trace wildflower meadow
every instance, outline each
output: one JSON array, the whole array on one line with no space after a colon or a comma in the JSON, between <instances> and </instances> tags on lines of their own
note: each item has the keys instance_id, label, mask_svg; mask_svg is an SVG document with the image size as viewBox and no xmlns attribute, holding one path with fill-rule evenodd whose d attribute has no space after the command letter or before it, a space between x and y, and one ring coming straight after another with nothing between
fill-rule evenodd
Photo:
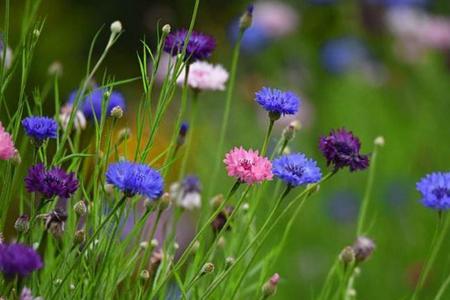
<instances>
[{"instance_id":1,"label":"wildflower meadow","mask_svg":"<svg viewBox=\"0 0 450 300\"><path fill-rule=\"evenodd\" d=\"M450 161L450 128L447 115L450 111L450 5L444 0L366 0L351 2L333 0L187 1L113 1L1 0L0 15L0 300L67 299L256 299L305 299L334 300L377 299L450 300Z\"/></svg>"}]
</instances>

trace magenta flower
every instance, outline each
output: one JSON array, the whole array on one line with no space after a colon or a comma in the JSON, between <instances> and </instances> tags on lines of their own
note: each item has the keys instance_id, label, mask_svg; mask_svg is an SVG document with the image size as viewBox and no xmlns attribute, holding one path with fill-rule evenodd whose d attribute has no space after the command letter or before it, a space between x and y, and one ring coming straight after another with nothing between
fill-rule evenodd
<instances>
[{"instance_id":1,"label":"magenta flower","mask_svg":"<svg viewBox=\"0 0 450 300\"><path fill-rule=\"evenodd\" d=\"M17 152L17 151L14 145L11 135L7 132L5 130L0 121L0 160L8 160L14 157Z\"/></svg>"},{"instance_id":2,"label":"magenta flower","mask_svg":"<svg viewBox=\"0 0 450 300\"><path fill-rule=\"evenodd\" d=\"M251 185L255 183L259 183L265 180L271 180L273 176L272 171L272 165L270 161L266 158L259 155L258 151L254 151L251 149L247 151L241 147L239 148L236 147L226 154L224 162L226 166L228 175L236 178L240 181Z\"/></svg>"}]
</instances>

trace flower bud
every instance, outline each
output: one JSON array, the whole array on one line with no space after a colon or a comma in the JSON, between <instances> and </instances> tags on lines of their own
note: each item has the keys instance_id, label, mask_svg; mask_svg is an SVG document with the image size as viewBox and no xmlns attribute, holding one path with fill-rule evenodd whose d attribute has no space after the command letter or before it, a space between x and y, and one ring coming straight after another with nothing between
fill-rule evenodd
<instances>
[{"instance_id":1,"label":"flower bud","mask_svg":"<svg viewBox=\"0 0 450 300\"><path fill-rule=\"evenodd\" d=\"M149 271L145 269L141 271L140 276L141 280L146 281L151 277L151 275Z\"/></svg>"},{"instance_id":2,"label":"flower bud","mask_svg":"<svg viewBox=\"0 0 450 300\"><path fill-rule=\"evenodd\" d=\"M147 249L149 245L150 244L146 241L141 241L143 242L140 242L139 246L141 247L139 248L146 249Z\"/></svg>"},{"instance_id":3,"label":"flower bud","mask_svg":"<svg viewBox=\"0 0 450 300\"><path fill-rule=\"evenodd\" d=\"M123 117L123 109L119 106L115 106L111 111L110 115L112 115L110 116L116 119L119 119Z\"/></svg>"},{"instance_id":4,"label":"flower bud","mask_svg":"<svg viewBox=\"0 0 450 300\"><path fill-rule=\"evenodd\" d=\"M235 262L235 258L230 256L226 258L225 261L225 268L227 269L232 266Z\"/></svg>"},{"instance_id":5,"label":"flower bud","mask_svg":"<svg viewBox=\"0 0 450 300\"><path fill-rule=\"evenodd\" d=\"M224 237L222 235L217 242L218 247L223 248L225 247L226 241Z\"/></svg>"},{"instance_id":6,"label":"flower bud","mask_svg":"<svg viewBox=\"0 0 450 300\"><path fill-rule=\"evenodd\" d=\"M280 279L280 277L278 273L276 273L267 281L266 281L262 287L262 293L265 298L267 298L275 294L277 289L277 285Z\"/></svg>"},{"instance_id":7,"label":"flower bud","mask_svg":"<svg viewBox=\"0 0 450 300\"><path fill-rule=\"evenodd\" d=\"M166 192L161 197L158 202L158 209L162 211L166 209L170 206L171 202L171 198L170 194Z\"/></svg>"},{"instance_id":8,"label":"flower bud","mask_svg":"<svg viewBox=\"0 0 450 300\"><path fill-rule=\"evenodd\" d=\"M171 32L171 28L170 24L165 24L162 28L162 32L166 34L169 34Z\"/></svg>"},{"instance_id":9,"label":"flower bud","mask_svg":"<svg viewBox=\"0 0 450 300\"><path fill-rule=\"evenodd\" d=\"M48 74L52 76L60 77L61 76L63 72L63 68L62 64L58 61L54 61L48 68Z\"/></svg>"},{"instance_id":10,"label":"flower bud","mask_svg":"<svg viewBox=\"0 0 450 300\"><path fill-rule=\"evenodd\" d=\"M197 240L196 240L193 245L191 249L192 254L193 253L196 253L200 247L200 242Z\"/></svg>"},{"instance_id":11,"label":"flower bud","mask_svg":"<svg viewBox=\"0 0 450 300\"><path fill-rule=\"evenodd\" d=\"M283 139L286 141L291 141L295 136L296 131L300 129L300 123L297 121L293 121L283 130L282 135Z\"/></svg>"},{"instance_id":12,"label":"flower bud","mask_svg":"<svg viewBox=\"0 0 450 300\"><path fill-rule=\"evenodd\" d=\"M74 239L73 240L75 244L80 244L85 242L86 234L84 229L79 229L81 230L77 230L74 235Z\"/></svg>"},{"instance_id":13,"label":"flower bud","mask_svg":"<svg viewBox=\"0 0 450 300\"><path fill-rule=\"evenodd\" d=\"M81 200L76 203L75 204L73 207L74 210L77 215L81 217L86 215L88 211L87 205L86 205L85 201Z\"/></svg>"},{"instance_id":14,"label":"flower bud","mask_svg":"<svg viewBox=\"0 0 450 300\"><path fill-rule=\"evenodd\" d=\"M341 252L339 256L339 259L343 262L344 266L346 266L353 263L355 260L355 253L352 247L350 246L346 246Z\"/></svg>"},{"instance_id":15,"label":"flower bud","mask_svg":"<svg viewBox=\"0 0 450 300\"><path fill-rule=\"evenodd\" d=\"M210 201L210 205L211 205L213 209L218 209L216 208L220 207L224 200L224 198L222 194L221 194L214 196Z\"/></svg>"},{"instance_id":16,"label":"flower bud","mask_svg":"<svg viewBox=\"0 0 450 300\"><path fill-rule=\"evenodd\" d=\"M182 146L185 142L186 137L189 129L189 125L185 122L183 122L180 127L178 136L177 143L178 146Z\"/></svg>"},{"instance_id":17,"label":"flower bud","mask_svg":"<svg viewBox=\"0 0 450 300\"><path fill-rule=\"evenodd\" d=\"M380 147L384 146L385 142L385 141L383 136L379 136L374 140L374 144L377 146L381 146Z\"/></svg>"},{"instance_id":18,"label":"flower bud","mask_svg":"<svg viewBox=\"0 0 450 300\"><path fill-rule=\"evenodd\" d=\"M246 203L243 203L242 208L241 208L244 213L247 213L249 211L250 207L249 203L248 202L244 202Z\"/></svg>"},{"instance_id":19,"label":"flower bud","mask_svg":"<svg viewBox=\"0 0 450 300\"><path fill-rule=\"evenodd\" d=\"M126 128L122 128L118 133L117 138L118 139L117 143L118 145L122 144L122 143L130 138L131 134L131 129L127 127L124 127Z\"/></svg>"},{"instance_id":20,"label":"flower bud","mask_svg":"<svg viewBox=\"0 0 450 300\"><path fill-rule=\"evenodd\" d=\"M252 4L248 6L244 14L241 16L239 24L239 29L242 31L244 31L252 25L253 15L254 6Z\"/></svg>"},{"instance_id":21,"label":"flower bud","mask_svg":"<svg viewBox=\"0 0 450 300\"><path fill-rule=\"evenodd\" d=\"M158 247L159 245L159 243L157 239L152 239L150 242L150 247L151 245L152 249Z\"/></svg>"},{"instance_id":22,"label":"flower bud","mask_svg":"<svg viewBox=\"0 0 450 300\"><path fill-rule=\"evenodd\" d=\"M40 30L36 29L33 30L33 34L37 39L40 35Z\"/></svg>"},{"instance_id":23,"label":"flower bud","mask_svg":"<svg viewBox=\"0 0 450 300\"><path fill-rule=\"evenodd\" d=\"M214 264L210 262L208 262L204 264L200 272L201 275L204 275L214 272L215 268Z\"/></svg>"},{"instance_id":24,"label":"flower bud","mask_svg":"<svg viewBox=\"0 0 450 300\"><path fill-rule=\"evenodd\" d=\"M122 30L122 26L121 22L117 20L118 21L114 21L110 26L110 29L113 34L116 34L121 32Z\"/></svg>"},{"instance_id":25,"label":"flower bud","mask_svg":"<svg viewBox=\"0 0 450 300\"><path fill-rule=\"evenodd\" d=\"M22 161L21 156L19 152L19 151L16 150L14 155L11 160L15 165L20 165Z\"/></svg>"},{"instance_id":26,"label":"flower bud","mask_svg":"<svg viewBox=\"0 0 450 300\"><path fill-rule=\"evenodd\" d=\"M24 214L17 219L14 225L15 230L20 233L27 233L30 227L30 219L28 215Z\"/></svg>"},{"instance_id":27,"label":"flower bud","mask_svg":"<svg viewBox=\"0 0 450 300\"><path fill-rule=\"evenodd\" d=\"M375 243L370 239L366 237L362 236L360 236L353 245L352 247L355 254L355 260L357 263L365 261L366 259L370 257L373 252L375 248Z\"/></svg>"}]
</instances>

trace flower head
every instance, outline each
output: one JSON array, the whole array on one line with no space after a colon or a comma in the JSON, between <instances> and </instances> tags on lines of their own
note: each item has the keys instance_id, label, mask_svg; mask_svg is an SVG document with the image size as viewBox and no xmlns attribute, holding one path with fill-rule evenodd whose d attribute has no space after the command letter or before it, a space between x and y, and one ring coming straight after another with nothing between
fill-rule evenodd
<instances>
[{"instance_id":1,"label":"flower head","mask_svg":"<svg viewBox=\"0 0 450 300\"><path fill-rule=\"evenodd\" d=\"M186 58L192 62L199 60L203 60L209 58L212 52L216 46L215 39L211 36L198 32L192 31L186 49ZM181 29L169 34L166 39L164 47L164 51L174 56L183 52L184 45L188 31L184 29Z\"/></svg>"},{"instance_id":2,"label":"flower head","mask_svg":"<svg viewBox=\"0 0 450 300\"><path fill-rule=\"evenodd\" d=\"M8 278L12 278L16 276L25 277L34 271L39 269L43 267L43 263L39 254L31 247L21 244L16 243L12 244L0 244L0 271Z\"/></svg>"},{"instance_id":3,"label":"flower head","mask_svg":"<svg viewBox=\"0 0 450 300\"><path fill-rule=\"evenodd\" d=\"M16 155L17 151L14 145L12 137L8 132L6 132L1 122L0 123L0 160L8 160L12 158Z\"/></svg>"},{"instance_id":4,"label":"flower head","mask_svg":"<svg viewBox=\"0 0 450 300\"><path fill-rule=\"evenodd\" d=\"M112 184L126 195L130 197L138 194L153 199L159 198L163 192L163 179L159 172L144 164L135 163L128 161L121 161L119 162L110 164L106 173L106 179L107 183Z\"/></svg>"},{"instance_id":5,"label":"flower head","mask_svg":"<svg viewBox=\"0 0 450 300\"><path fill-rule=\"evenodd\" d=\"M189 68L188 80L188 84L192 89L199 90L211 90L213 91L218 90L222 91L225 90L225 84L228 79L228 72L220 65L214 65L207 62L202 61L198 61L191 64ZM183 84L185 76L185 70L180 75L177 80L178 84Z\"/></svg>"},{"instance_id":6,"label":"flower head","mask_svg":"<svg viewBox=\"0 0 450 300\"><path fill-rule=\"evenodd\" d=\"M239 181L244 182L250 185L255 183L259 183L265 180L271 180L273 176L272 173L272 165L270 161L266 158L259 155L258 151L248 150L244 150L242 147L238 148L236 147L226 154L224 161L228 172L228 176L232 176L238 179Z\"/></svg>"},{"instance_id":7,"label":"flower head","mask_svg":"<svg viewBox=\"0 0 450 300\"><path fill-rule=\"evenodd\" d=\"M292 92L288 91L282 91L278 89L264 87L256 93L256 102L261 106L267 111L272 114L279 115L291 115L296 113L299 109L300 104L300 100L297 95Z\"/></svg>"},{"instance_id":8,"label":"flower head","mask_svg":"<svg viewBox=\"0 0 450 300\"><path fill-rule=\"evenodd\" d=\"M21 291L19 300L43 300L43 298L41 297L33 297L32 292L29 288L25 287L23 287L22 291Z\"/></svg>"},{"instance_id":9,"label":"flower head","mask_svg":"<svg viewBox=\"0 0 450 300\"><path fill-rule=\"evenodd\" d=\"M289 185L293 187L301 185L314 183L319 181L322 175L320 170L317 166L316 161L308 158L302 153L296 153L294 154L284 155L280 157L273 161L272 166L273 164L272 170L273 174Z\"/></svg>"},{"instance_id":10,"label":"flower head","mask_svg":"<svg viewBox=\"0 0 450 300\"><path fill-rule=\"evenodd\" d=\"M29 169L28 174L25 178L25 185L28 192L38 192L42 194L47 198L51 198L54 196L58 196L65 199L69 198L78 188L78 181L74 173L66 173L62 168L56 167L46 170L43 164L39 163Z\"/></svg>"},{"instance_id":11,"label":"flower head","mask_svg":"<svg viewBox=\"0 0 450 300\"><path fill-rule=\"evenodd\" d=\"M66 130L68 126L72 110L72 104L65 104L61 109L61 111L59 117L62 126L64 130ZM73 118L73 126L74 126L76 130L81 130L86 128L86 120L85 116L81 110L77 110Z\"/></svg>"},{"instance_id":12,"label":"flower head","mask_svg":"<svg viewBox=\"0 0 450 300\"><path fill-rule=\"evenodd\" d=\"M170 195L175 201L177 205L184 208L188 210L192 210L201 206L201 187L200 182L197 176L190 175L185 177L181 182L177 182L171 185L170 190Z\"/></svg>"},{"instance_id":13,"label":"flower head","mask_svg":"<svg viewBox=\"0 0 450 300\"><path fill-rule=\"evenodd\" d=\"M332 130L328 136L321 137L319 147L327 160L327 165L334 165L336 171L337 170L345 167L349 167L350 171L365 170L369 165L369 159L367 155L360 154L360 150L361 144L359 140L353 133L343 128L336 130Z\"/></svg>"},{"instance_id":14,"label":"flower head","mask_svg":"<svg viewBox=\"0 0 450 300\"><path fill-rule=\"evenodd\" d=\"M442 211L450 209L450 172L445 173L438 172L425 175L416 185L417 190L422 194L422 203L427 207Z\"/></svg>"},{"instance_id":15,"label":"flower head","mask_svg":"<svg viewBox=\"0 0 450 300\"><path fill-rule=\"evenodd\" d=\"M86 96L80 104L79 107L87 119L93 119L95 114L96 120L100 120L102 115L102 105L105 98L106 89L96 88ZM118 92L112 91L106 104L106 117L110 116L112 111L114 107L119 106L124 112L126 107L124 98L122 94ZM70 94L68 104L73 104L75 100L77 94L76 90Z\"/></svg>"},{"instance_id":16,"label":"flower head","mask_svg":"<svg viewBox=\"0 0 450 300\"><path fill-rule=\"evenodd\" d=\"M366 260L370 257L373 252L375 248L375 243L370 239L366 237L362 236L361 236L357 238L352 247L354 252L356 262L362 262Z\"/></svg>"},{"instance_id":17,"label":"flower head","mask_svg":"<svg viewBox=\"0 0 450 300\"><path fill-rule=\"evenodd\" d=\"M22 121L22 125L24 128L27 135L35 139L39 144L45 140L50 138L55 139L57 138L57 134L58 126L56 121L52 119L47 117L32 116L26 118Z\"/></svg>"}]
</instances>

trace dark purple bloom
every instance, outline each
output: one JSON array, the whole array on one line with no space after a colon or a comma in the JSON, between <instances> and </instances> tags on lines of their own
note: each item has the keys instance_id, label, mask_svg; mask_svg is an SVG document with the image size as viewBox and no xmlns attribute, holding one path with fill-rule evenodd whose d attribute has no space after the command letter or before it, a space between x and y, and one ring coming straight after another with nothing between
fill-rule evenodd
<instances>
[{"instance_id":1,"label":"dark purple bloom","mask_svg":"<svg viewBox=\"0 0 450 300\"><path fill-rule=\"evenodd\" d=\"M14 243L16 244L0 244L0 270L6 278L12 279L16 276L25 277L34 271L39 269L43 267L43 263L39 254L31 247L21 244Z\"/></svg>"},{"instance_id":2,"label":"dark purple bloom","mask_svg":"<svg viewBox=\"0 0 450 300\"><path fill-rule=\"evenodd\" d=\"M418 191L422 194L422 203L427 207L435 209L441 211L450 209L450 173L437 172L429 174L424 177L417 183L416 187Z\"/></svg>"},{"instance_id":3,"label":"dark purple bloom","mask_svg":"<svg viewBox=\"0 0 450 300\"><path fill-rule=\"evenodd\" d=\"M185 58L191 62L198 60L203 60L209 58L216 46L215 40L212 36L208 35L198 32L192 31L186 49ZM182 53L184 46L185 41L188 31L184 29L181 29L169 34L166 39L164 47L164 51L174 56Z\"/></svg>"},{"instance_id":4,"label":"dark purple bloom","mask_svg":"<svg viewBox=\"0 0 450 300\"><path fill-rule=\"evenodd\" d=\"M300 104L300 100L297 95L290 91L282 91L278 89L264 87L256 93L256 102L260 105L267 111L272 114L278 115L278 117L282 115L292 115L298 112Z\"/></svg>"},{"instance_id":5,"label":"dark purple bloom","mask_svg":"<svg viewBox=\"0 0 450 300\"><path fill-rule=\"evenodd\" d=\"M35 139L39 143L45 140L50 138L55 139L57 138L57 134L58 126L56 121L47 117L31 116L22 120L22 125L27 135Z\"/></svg>"},{"instance_id":6,"label":"dark purple bloom","mask_svg":"<svg viewBox=\"0 0 450 300\"><path fill-rule=\"evenodd\" d=\"M308 158L302 153L293 153L295 154L284 155L274 160L272 164L272 174L279 178L287 184L293 187L301 185L309 184L318 182L322 176L321 172L317 165L316 161Z\"/></svg>"},{"instance_id":7,"label":"dark purple bloom","mask_svg":"<svg viewBox=\"0 0 450 300\"><path fill-rule=\"evenodd\" d=\"M88 119L93 119L95 114L96 120L100 120L102 115L102 107L105 96L106 89L96 88L86 96L80 104L79 103L79 108ZM107 100L104 100L108 102L105 104L106 110L106 118L110 115L113 108L117 106L121 107L124 112L126 108L125 100L122 94L118 92L113 91ZM73 104L75 100L77 94L76 90L70 94L68 103Z\"/></svg>"},{"instance_id":8,"label":"dark purple bloom","mask_svg":"<svg viewBox=\"0 0 450 300\"><path fill-rule=\"evenodd\" d=\"M109 164L106 174L106 179L107 183L112 184L124 193L126 196L131 197L137 194L153 199L157 199L162 195L164 186L163 179L159 172L144 164L135 163L127 161L120 161L120 162Z\"/></svg>"},{"instance_id":9,"label":"dark purple bloom","mask_svg":"<svg viewBox=\"0 0 450 300\"><path fill-rule=\"evenodd\" d=\"M58 196L65 199L69 198L78 188L78 181L73 172L68 174L62 169L58 167L55 167L49 170L46 170L43 164L38 164L29 168L28 174L25 178L25 185L28 192L38 192L42 194L47 198L51 198L54 196Z\"/></svg>"},{"instance_id":10,"label":"dark purple bloom","mask_svg":"<svg viewBox=\"0 0 450 300\"><path fill-rule=\"evenodd\" d=\"M365 170L369 165L369 159L367 155L360 154L360 149L361 145L359 139L350 132L343 128L336 130L332 130L328 136L321 137L319 147L326 158L327 162L327 165L333 165L336 170L346 167L349 167L350 171Z\"/></svg>"}]
</instances>

